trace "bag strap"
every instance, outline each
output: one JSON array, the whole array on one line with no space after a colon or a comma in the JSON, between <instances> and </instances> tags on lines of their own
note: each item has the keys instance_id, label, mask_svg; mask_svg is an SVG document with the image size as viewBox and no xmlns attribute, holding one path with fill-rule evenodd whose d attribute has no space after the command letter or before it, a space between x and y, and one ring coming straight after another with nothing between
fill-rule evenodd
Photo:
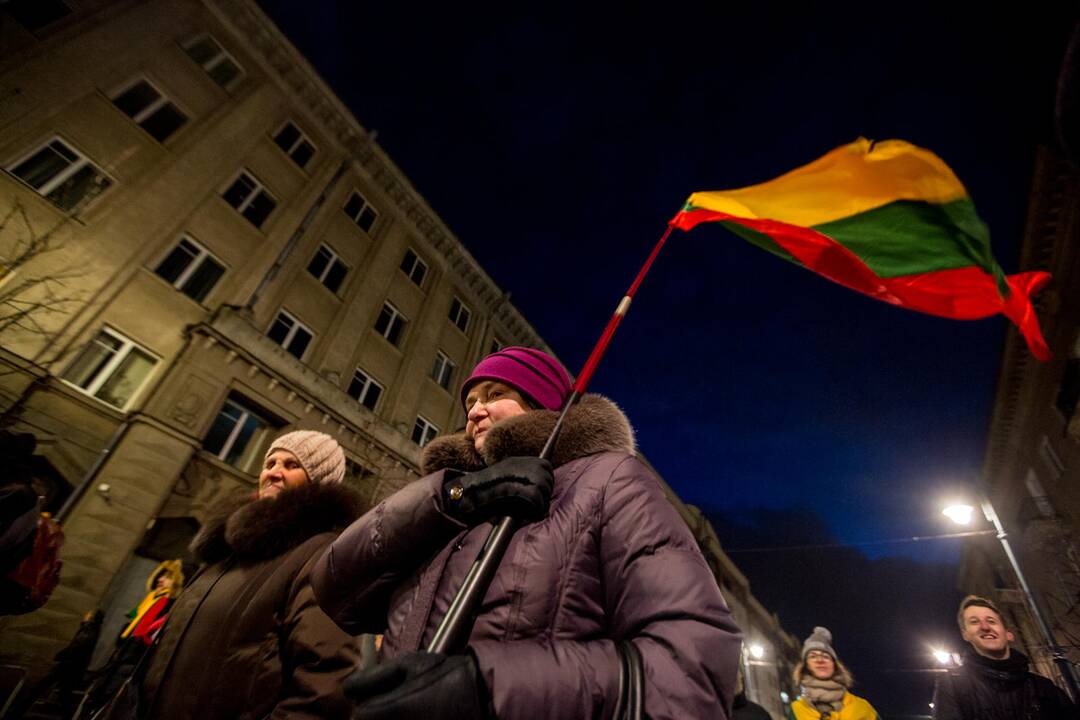
<instances>
[{"instance_id":1,"label":"bag strap","mask_svg":"<svg viewBox=\"0 0 1080 720\"><path fill-rule=\"evenodd\" d=\"M616 650L619 666L618 685L616 699L616 703L612 717L613 720L623 720L626 710L628 678L628 663L625 650L621 642L616 643Z\"/></svg>"},{"instance_id":2,"label":"bag strap","mask_svg":"<svg viewBox=\"0 0 1080 720\"><path fill-rule=\"evenodd\" d=\"M644 720L644 667L640 652L632 641L625 640L617 643L616 648L620 665L618 696L614 714L614 720Z\"/></svg>"}]
</instances>

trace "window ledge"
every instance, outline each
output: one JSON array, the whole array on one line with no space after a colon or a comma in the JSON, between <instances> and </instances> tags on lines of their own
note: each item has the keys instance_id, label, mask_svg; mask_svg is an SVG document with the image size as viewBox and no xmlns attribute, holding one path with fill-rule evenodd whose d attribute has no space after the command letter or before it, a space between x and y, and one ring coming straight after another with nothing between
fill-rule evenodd
<instances>
[{"instance_id":1,"label":"window ledge","mask_svg":"<svg viewBox=\"0 0 1080 720\"><path fill-rule=\"evenodd\" d=\"M233 476L240 481L254 486L258 486L258 476L245 472L234 466L222 460L212 453L200 447L198 451L200 459L220 470Z\"/></svg>"},{"instance_id":2,"label":"window ledge","mask_svg":"<svg viewBox=\"0 0 1080 720\"><path fill-rule=\"evenodd\" d=\"M129 402L128 409L121 409L84 391L76 385L59 376L55 376L56 388L73 399L77 400L88 407L102 411L118 421L124 421L128 416L133 404ZM141 387L140 395L143 389Z\"/></svg>"}]
</instances>

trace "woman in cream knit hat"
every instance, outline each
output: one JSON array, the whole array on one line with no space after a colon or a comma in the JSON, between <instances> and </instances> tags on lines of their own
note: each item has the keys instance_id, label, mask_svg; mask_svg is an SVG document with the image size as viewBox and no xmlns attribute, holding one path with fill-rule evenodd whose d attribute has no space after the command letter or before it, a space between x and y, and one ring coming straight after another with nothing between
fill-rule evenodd
<instances>
[{"instance_id":1,"label":"woman in cream knit hat","mask_svg":"<svg viewBox=\"0 0 1080 720\"><path fill-rule=\"evenodd\" d=\"M145 676L142 701L148 717L222 719L289 716L348 718L352 709L339 687L359 656L354 638L337 627L315 603L308 576L315 560L344 527L361 515L364 508L358 494L344 483L345 456L337 441L325 433L299 429L275 438L266 454L255 498L248 492L210 515L191 547L202 567L177 601Z\"/></svg>"},{"instance_id":2,"label":"woman in cream knit hat","mask_svg":"<svg viewBox=\"0 0 1080 720\"><path fill-rule=\"evenodd\" d=\"M840 661L832 645L832 635L828 629L818 626L804 643L801 660L796 666L793 673L794 682L801 688L801 696L790 705L788 717L793 720L878 720L878 715L868 701L849 692L853 682L852 674Z\"/></svg>"}]
</instances>

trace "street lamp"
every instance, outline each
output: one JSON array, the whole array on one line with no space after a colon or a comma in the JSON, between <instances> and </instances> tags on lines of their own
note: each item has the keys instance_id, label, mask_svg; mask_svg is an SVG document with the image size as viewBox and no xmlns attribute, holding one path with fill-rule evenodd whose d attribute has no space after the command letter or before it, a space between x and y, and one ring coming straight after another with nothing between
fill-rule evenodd
<instances>
[{"instance_id":1,"label":"street lamp","mask_svg":"<svg viewBox=\"0 0 1080 720\"><path fill-rule=\"evenodd\" d=\"M769 663L761 661L765 654L765 649L760 643L753 643L751 644L743 644L742 649L743 674L744 678L744 691L747 698L754 699L757 697L754 691L752 668L755 665L768 665Z\"/></svg>"},{"instance_id":2,"label":"street lamp","mask_svg":"<svg viewBox=\"0 0 1080 720\"><path fill-rule=\"evenodd\" d=\"M956 504L945 507L941 513L957 524L965 525L969 525L972 521L975 509L971 505L963 504Z\"/></svg>"},{"instance_id":3,"label":"street lamp","mask_svg":"<svg viewBox=\"0 0 1080 720\"><path fill-rule=\"evenodd\" d=\"M995 509L987 496L980 492L980 506L986 520L993 524L998 539L1018 581L1021 589L1057 666L1074 701L1080 700L1080 689L1072 664L1057 643L1050 626L1035 598L1008 540L1007 534ZM943 509L942 513L955 522L965 525L970 523L974 514L974 509L971 505L961 504L953 504Z\"/></svg>"},{"instance_id":4,"label":"street lamp","mask_svg":"<svg viewBox=\"0 0 1080 720\"><path fill-rule=\"evenodd\" d=\"M940 665L958 667L961 663L960 655L940 648L933 648L930 653ZM935 669L930 672L947 672L944 670L937 670Z\"/></svg>"}]
</instances>

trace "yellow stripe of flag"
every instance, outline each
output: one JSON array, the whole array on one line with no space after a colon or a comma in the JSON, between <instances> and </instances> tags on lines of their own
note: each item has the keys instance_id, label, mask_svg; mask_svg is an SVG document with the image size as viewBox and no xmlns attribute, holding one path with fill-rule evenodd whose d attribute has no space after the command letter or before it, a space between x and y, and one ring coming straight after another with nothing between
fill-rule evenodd
<instances>
[{"instance_id":1,"label":"yellow stripe of flag","mask_svg":"<svg viewBox=\"0 0 1080 720\"><path fill-rule=\"evenodd\" d=\"M735 190L698 192L690 196L688 204L694 207L727 213L737 217L770 219L804 227L809 227L855 215L900 200L920 201L940 204L964 198L968 193L949 167L934 153L900 140L890 140L874 143L862 137L854 142L836 149L808 164L767 182Z\"/></svg>"}]
</instances>

